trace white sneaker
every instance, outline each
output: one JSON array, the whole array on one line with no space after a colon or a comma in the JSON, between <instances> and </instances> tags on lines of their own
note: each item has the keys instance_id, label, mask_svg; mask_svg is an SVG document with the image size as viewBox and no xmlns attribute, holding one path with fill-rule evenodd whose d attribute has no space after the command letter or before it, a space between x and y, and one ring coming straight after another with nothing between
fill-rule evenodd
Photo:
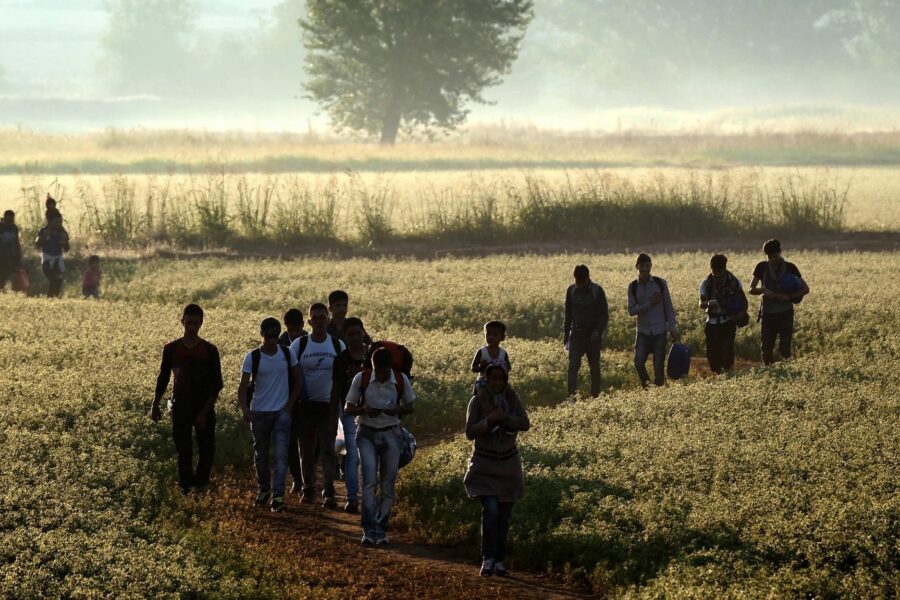
<instances>
[{"instance_id":1,"label":"white sneaker","mask_svg":"<svg viewBox=\"0 0 900 600\"><path fill-rule=\"evenodd\" d=\"M567 405L571 406L576 404L576 397L573 395L569 395L571 396L568 396L564 403Z\"/></svg>"},{"instance_id":2,"label":"white sneaker","mask_svg":"<svg viewBox=\"0 0 900 600\"><path fill-rule=\"evenodd\" d=\"M493 559L484 559L481 567L480 574L483 577L488 577L492 576L494 570L495 562Z\"/></svg>"}]
</instances>

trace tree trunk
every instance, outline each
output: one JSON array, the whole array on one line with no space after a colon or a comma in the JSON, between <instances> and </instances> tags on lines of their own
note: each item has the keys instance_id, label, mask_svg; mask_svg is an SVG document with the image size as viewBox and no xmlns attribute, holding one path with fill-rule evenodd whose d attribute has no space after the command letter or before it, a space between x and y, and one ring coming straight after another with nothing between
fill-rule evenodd
<instances>
[{"instance_id":1,"label":"tree trunk","mask_svg":"<svg viewBox=\"0 0 900 600\"><path fill-rule=\"evenodd\" d=\"M383 145L394 145L399 129L401 118L400 112L398 108L393 105L388 111L382 124L382 128L380 142Z\"/></svg>"}]
</instances>

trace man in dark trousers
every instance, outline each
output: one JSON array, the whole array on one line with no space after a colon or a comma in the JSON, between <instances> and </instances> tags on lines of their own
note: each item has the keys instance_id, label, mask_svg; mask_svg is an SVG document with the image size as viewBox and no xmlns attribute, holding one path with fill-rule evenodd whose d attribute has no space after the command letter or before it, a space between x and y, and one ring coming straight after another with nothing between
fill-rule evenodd
<instances>
[{"instance_id":1,"label":"man in dark trousers","mask_svg":"<svg viewBox=\"0 0 900 600\"><path fill-rule=\"evenodd\" d=\"M587 355L590 372L591 382L591 397L599 396L601 385L601 376L600 357L602 345L602 337L607 327L609 319L608 302L603 288L591 280L587 265L578 265L573 272L575 282L567 288L565 305L564 341L569 357L567 383L568 401L573 401L577 386L577 380L583 357Z\"/></svg>"},{"instance_id":2,"label":"man in dark trousers","mask_svg":"<svg viewBox=\"0 0 900 600\"><path fill-rule=\"evenodd\" d=\"M780 241L776 239L770 239L763 245L763 250L767 257L766 261L759 262L754 270L749 294L763 296L760 312L761 326L761 359L766 366L774 363L774 347L778 338L779 352L782 359L790 359L792 352L792 339L794 328L794 303L799 302L810 291L797 266L783 259ZM797 289L787 290L783 288L786 274L799 280Z\"/></svg>"},{"instance_id":3,"label":"man in dark trousers","mask_svg":"<svg viewBox=\"0 0 900 600\"><path fill-rule=\"evenodd\" d=\"M203 322L203 309L195 304L189 304L184 309L181 321L184 329L184 336L164 346L150 418L155 422L159 422L161 415L160 403L170 381L170 375L175 374L170 408L172 420L172 433L178 458L177 463L179 483L182 493L187 494L192 488L201 489L208 484L213 463L215 447L215 403L223 384L219 351L214 345L198 336ZM193 439L195 435L199 452L199 459L195 470L193 464Z\"/></svg>"},{"instance_id":4,"label":"man in dark trousers","mask_svg":"<svg viewBox=\"0 0 900 600\"><path fill-rule=\"evenodd\" d=\"M7 281L21 268L22 254L18 228L15 223L15 213L11 210L6 210L0 225L0 290L4 289Z\"/></svg>"}]
</instances>

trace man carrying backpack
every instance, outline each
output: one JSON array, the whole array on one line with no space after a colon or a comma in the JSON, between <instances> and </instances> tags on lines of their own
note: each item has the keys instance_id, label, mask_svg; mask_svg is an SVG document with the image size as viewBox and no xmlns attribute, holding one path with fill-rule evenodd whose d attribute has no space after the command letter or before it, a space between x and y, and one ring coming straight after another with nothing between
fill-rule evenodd
<instances>
[{"instance_id":1,"label":"man carrying backpack","mask_svg":"<svg viewBox=\"0 0 900 600\"><path fill-rule=\"evenodd\" d=\"M183 494L187 494L191 488L203 489L208 483L214 459L216 418L214 406L223 384L219 351L214 345L199 337L199 331L203 323L203 309L195 304L189 304L184 309L181 321L184 329L184 336L164 346L150 418L157 423L161 417L160 403L174 372L173 394L170 403L173 437L178 457L177 461L179 484ZM199 449L199 459L195 471L193 465L193 435Z\"/></svg>"},{"instance_id":2,"label":"man carrying backpack","mask_svg":"<svg viewBox=\"0 0 900 600\"><path fill-rule=\"evenodd\" d=\"M706 353L710 369L714 373L732 372L734 363L734 351L736 332L740 319L748 319L746 312L746 299L740 281L727 268L727 257L721 254L715 254L710 261L711 273L702 281L699 288L699 307L706 312L705 335L706 339Z\"/></svg>"},{"instance_id":3,"label":"man carrying backpack","mask_svg":"<svg viewBox=\"0 0 900 600\"><path fill-rule=\"evenodd\" d=\"M669 333L673 341L678 341L676 317L668 286L664 279L651 275L652 261L647 254L641 253L636 260L636 266L640 276L628 286L628 314L636 318L635 366L642 386L646 388L649 382L649 375L646 368L646 361L649 355L653 354L654 382L658 387L665 384L665 368L666 334Z\"/></svg>"},{"instance_id":4,"label":"man carrying backpack","mask_svg":"<svg viewBox=\"0 0 900 600\"><path fill-rule=\"evenodd\" d=\"M415 397L408 377L394 366L392 355L386 348L379 348L372 355L372 369L360 372L353 379L346 400L345 413L357 416L357 440L362 468L362 512L361 519L363 534L361 541L363 545L387 545L388 522L395 497L395 485L399 467L402 438L400 416L412 413ZM376 489L380 485L381 499L376 498Z\"/></svg>"},{"instance_id":5,"label":"man carrying backpack","mask_svg":"<svg viewBox=\"0 0 900 600\"><path fill-rule=\"evenodd\" d=\"M301 389L301 375L296 358L290 350L278 343L281 327L279 321L271 316L261 322L260 331L263 341L261 346L248 353L244 359L238 397L244 420L250 424L253 437L254 456L259 489L255 502L255 506L264 506L270 503L272 512L282 512L285 507L284 497L288 449L291 432L292 412ZM269 457L270 443L274 460L274 483L270 478Z\"/></svg>"},{"instance_id":6,"label":"man carrying backpack","mask_svg":"<svg viewBox=\"0 0 900 600\"><path fill-rule=\"evenodd\" d=\"M587 265L577 265L574 270L575 283L568 287L565 300L564 343L569 355L567 383L567 394L570 402L573 401L577 386L578 374L581 367L583 357L587 355L591 381L591 397L598 397L601 387L601 376L600 357L602 346L602 337L607 327L609 319L608 303L603 288L591 280Z\"/></svg>"},{"instance_id":7,"label":"man carrying backpack","mask_svg":"<svg viewBox=\"0 0 900 600\"><path fill-rule=\"evenodd\" d=\"M312 333L293 342L290 348L299 363L307 394L302 400L298 411L300 442L300 462L299 469L302 481L301 503L315 503L316 480L315 466L317 445L324 476L323 507L336 508L334 484L336 476L335 431L332 425L332 418L337 412L331 394L334 359L345 349L344 343L326 333L329 322L327 306L317 302L309 308L309 322ZM295 465L291 465L291 469L296 481Z\"/></svg>"},{"instance_id":8,"label":"man carrying backpack","mask_svg":"<svg viewBox=\"0 0 900 600\"><path fill-rule=\"evenodd\" d=\"M799 303L810 291L796 266L782 258L780 240L770 239L762 246L768 260L758 263L754 270L749 294L763 296L760 312L761 328L761 357L765 365L773 365L776 337L779 341L779 351L782 359L789 359L792 353L792 338L794 326L794 304Z\"/></svg>"}]
</instances>

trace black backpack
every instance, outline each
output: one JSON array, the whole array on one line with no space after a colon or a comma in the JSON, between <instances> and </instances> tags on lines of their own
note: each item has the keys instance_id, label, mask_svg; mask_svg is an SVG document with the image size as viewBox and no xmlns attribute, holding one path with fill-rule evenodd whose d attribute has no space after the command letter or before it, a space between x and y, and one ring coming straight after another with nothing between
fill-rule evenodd
<instances>
[{"instance_id":1,"label":"black backpack","mask_svg":"<svg viewBox=\"0 0 900 600\"><path fill-rule=\"evenodd\" d=\"M660 278L656 276L651 276L651 278L658 286L663 297L662 304L665 318L668 324L669 318L666 307L664 298L667 287L664 281ZM629 283L628 293L634 300L635 304L638 304L637 295L636 296L638 281L637 279Z\"/></svg>"},{"instance_id":2,"label":"black backpack","mask_svg":"<svg viewBox=\"0 0 900 600\"><path fill-rule=\"evenodd\" d=\"M256 348L251 353L251 378L247 393L247 405L249 406L252 400L255 390L255 385L261 359L261 352L260 348ZM289 393L292 391L294 382L292 380L291 363L291 356L289 348L279 345L278 347L282 352L287 363L288 382L289 388Z\"/></svg>"},{"instance_id":3,"label":"black backpack","mask_svg":"<svg viewBox=\"0 0 900 600\"><path fill-rule=\"evenodd\" d=\"M298 361L300 360L309 342L310 337L309 335L305 335L299 338L299 342L297 357ZM335 357L341 353L341 340L334 335L328 334L328 336L331 340L335 353Z\"/></svg>"}]
</instances>

